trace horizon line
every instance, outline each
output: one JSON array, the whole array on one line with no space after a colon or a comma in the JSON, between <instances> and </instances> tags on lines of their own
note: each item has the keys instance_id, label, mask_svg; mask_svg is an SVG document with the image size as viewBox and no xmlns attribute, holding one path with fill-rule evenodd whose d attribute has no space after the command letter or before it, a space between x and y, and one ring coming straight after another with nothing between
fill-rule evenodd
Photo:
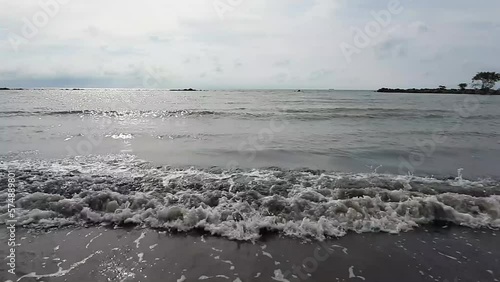
<instances>
[{"instance_id":1,"label":"horizon line","mask_svg":"<svg viewBox=\"0 0 500 282\"><path fill-rule=\"evenodd\" d=\"M156 90L175 91L180 92L184 90L189 88L153 88L131 87L0 87L0 89L4 88L8 88L10 90L80 90L103 89L110 89L133 90ZM196 91L230 91L253 90L287 90L298 91L296 90L305 91L368 91L375 91L378 89L347 89L325 88L208 88L204 89L190 88L192 89Z\"/></svg>"}]
</instances>

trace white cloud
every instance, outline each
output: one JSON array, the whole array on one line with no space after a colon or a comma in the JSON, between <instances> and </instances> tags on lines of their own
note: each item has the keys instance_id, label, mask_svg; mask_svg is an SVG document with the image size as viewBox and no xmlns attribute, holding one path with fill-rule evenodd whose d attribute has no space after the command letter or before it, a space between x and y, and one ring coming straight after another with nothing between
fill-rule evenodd
<instances>
[{"instance_id":1,"label":"white cloud","mask_svg":"<svg viewBox=\"0 0 500 282\"><path fill-rule=\"evenodd\" d=\"M353 42L350 26L362 28L372 19L371 11L385 9L390 1L366 2L338 0L243 0L220 19L213 6L214 0L156 0L134 1L129 0L85 1L68 0L38 33L19 47L19 51L15 53L8 40L12 34L22 35L25 18L29 19L42 10L38 0L0 0L0 82L12 86L58 86L66 83L76 87L106 86L106 81L110 81L110 86L141 87L141 72L147 73L146 69L156 69L159 77L166 77L160 87L237 88L330 88L367 89L385 86L433 86L436 82L453 85L464 80L481 68L499 66L498 55L500 40L487 34L497 34L500 29L500 21L492 11L500 7L497 0L485 0L485 4L476 6L466 5L466 0L444 1L437 3L400 0L405 10L394 18L391 24L369 47L362 50L348 64L339 46L343 42ZM40 0L44 3L57 0ZM440 70L430 69L439 66ZM409 82L417 85L404 85Z\"/></svg>"}]
</instances>

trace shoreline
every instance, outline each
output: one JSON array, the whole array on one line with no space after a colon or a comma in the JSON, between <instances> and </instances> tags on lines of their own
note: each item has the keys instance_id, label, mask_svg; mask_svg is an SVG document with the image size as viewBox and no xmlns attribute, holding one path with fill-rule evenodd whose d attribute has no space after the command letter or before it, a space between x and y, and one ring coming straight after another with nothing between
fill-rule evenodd
<instances>
[{"instance_id":1,"label":"shoreline","mask_svg":"<svg viewBox=\"0 0 500 282\"><path fill-rule=\"evenodd\" d=\"M314 281L318 282L345 281L498 281L500 274L497 269L500 256L500 238L494 230L474 229L459 227L429 227L395 235L376 233L349 234L343 237L322 242L301 240L270 234L254 242L231 241L221 237L193 234L173 234L147 229L112 229L101 227L67 228L49 231L17 230L18 244L16 258L17 277L7 276L3 278L25 282L42 280L59 281L198 281ZM3 227L0 232L0 241L6 241L6 231ZM1 264L0 273L6 273L6 264ZM2 248L0 254L5 255Z\"/></svg>"}]
</instances>

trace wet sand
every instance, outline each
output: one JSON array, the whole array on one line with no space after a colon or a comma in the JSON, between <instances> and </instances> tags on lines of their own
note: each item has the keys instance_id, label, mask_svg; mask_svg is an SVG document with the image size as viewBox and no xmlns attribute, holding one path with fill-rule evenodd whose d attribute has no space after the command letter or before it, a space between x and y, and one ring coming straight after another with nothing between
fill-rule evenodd
<instances>
[{"instance_id":1,"label":"wet sand","mask_svg":"<svg viewBox=\"0 0 500 282\"><path fill-rule=\"evenodd\" d=\"M500 281L500 235L490 230L475 230L461 227L424 229L397 235L381 234L350 234L344 237L323 242L306 242L302 240L268 235L256 242L238 242L208 235L192 234L174 234L146 229L112 229L102 227L72 228L40 232L21 230L17 231L16 277L8 273L6 262L0 265L0 280L37 281L172 281L313 281L321 282L342 281ZM0 232L0 256L7 257L7 231L3 227Z\"/></svg>"}]
</instances>

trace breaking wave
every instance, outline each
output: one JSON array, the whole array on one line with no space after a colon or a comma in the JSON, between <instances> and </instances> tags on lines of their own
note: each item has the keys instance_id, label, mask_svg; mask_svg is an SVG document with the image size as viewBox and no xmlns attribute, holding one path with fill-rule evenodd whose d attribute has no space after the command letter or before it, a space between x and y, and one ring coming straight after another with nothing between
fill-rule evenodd
<instances>
[{"instance_id":1,"label":"breaking wave","mask_svg":"<svg viewBox=\"0 0 500 282\"><path fill-rule=\"evenodd\" d=\"M329 237L343 236L350 232L382 232L395 233L407 231L422 225L437 223L450 223L475 228L500 228L500 182L490 179L473 181L456 177L444 179L378 174L353 174L314 170L287 170L276 168L246 170L215 168L187 168L155 167L130 155L80 157L52 161L30 160L4 162L0 168L0 223L5 224L9 220L7 212L7 171L15 173L17 215L18 225L28 228L44 228L96 224L114 226L134 225L143 227L185 232L192 230L201 230L236 240L256 240L266 231L277 232L289 236L322 240Z\"/></svg>"}]
</instances>

